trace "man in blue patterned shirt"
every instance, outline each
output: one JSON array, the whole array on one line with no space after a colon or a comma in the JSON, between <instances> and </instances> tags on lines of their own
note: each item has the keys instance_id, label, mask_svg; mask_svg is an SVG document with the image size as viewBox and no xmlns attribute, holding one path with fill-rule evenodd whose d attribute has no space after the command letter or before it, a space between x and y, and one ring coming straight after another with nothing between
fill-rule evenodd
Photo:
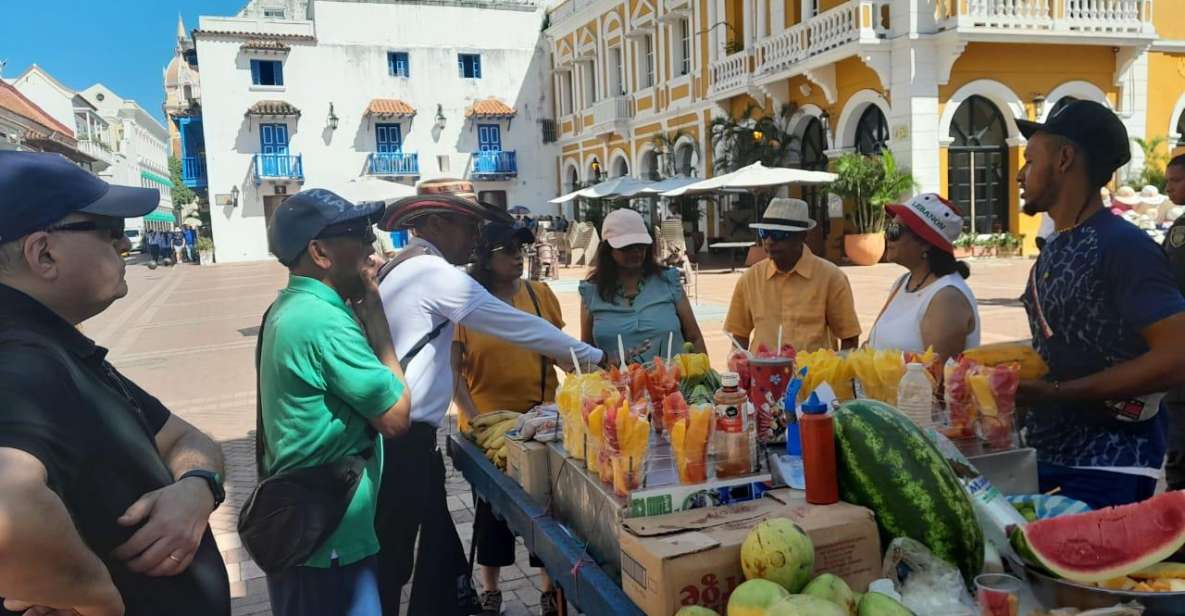
<instances>
[{"instance_id":1,"label":"man in blue patterned shirt","mask_svg":"<svg viewBox=\"0 0 1185 616\"><path fill-rule=\"evenodd\" d=\"M1105 209L1098 191L1131 156L1127 130L1113 112L1093 101L1076 101L1056 113L1043 124L1018 120L1017 124L1028 141L1024 154L1026 162L1019 175L1027 214L1048 213L1056 227L1032 269L1023 299L1036 349L1051 367L1047 380L1022 382L1018 397L1030 409L1025 420L1025 440L1038 451L1040 489L1044 492L1060 487L1061 494L1100 507L1139 501L1152 496L1164 462L1166 413L1159 412L1164 392L1185 383L1185 299L1176 285L1163 251L1141 230Z\"/></svg>"}]
</instances>

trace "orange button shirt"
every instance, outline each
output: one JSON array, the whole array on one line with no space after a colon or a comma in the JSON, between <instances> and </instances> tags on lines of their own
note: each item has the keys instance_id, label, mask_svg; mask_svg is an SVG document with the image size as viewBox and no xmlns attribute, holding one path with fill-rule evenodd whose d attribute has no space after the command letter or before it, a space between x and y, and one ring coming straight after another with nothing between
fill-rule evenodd
<instances>
[{"instance_id":1,"label":"orange button shirt","mask_svg":"<svg viewBox=\"0 0 1185 616\"><path fill-rule=\"evenodd\" d=\"M725 330L741 340L751 339L749 348L754 349L761 343L772 349L776 346L779 324L783 327L782 343L789 343L798 351L810 352L823 348L836 350L838 340L860 336L861 331L850 285L846 276L836 265L817 257L804 245L802 256L791 272L780 272L773 261L767 258L753 265L740 278L735 288L724 326Z\"/></svg>"}]
</instances>

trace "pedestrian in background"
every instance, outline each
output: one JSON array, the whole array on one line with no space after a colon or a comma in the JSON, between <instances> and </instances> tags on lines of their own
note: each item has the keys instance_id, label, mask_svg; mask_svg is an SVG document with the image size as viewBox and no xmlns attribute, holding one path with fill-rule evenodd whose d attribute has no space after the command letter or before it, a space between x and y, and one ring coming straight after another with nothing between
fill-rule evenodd
<instances>
[{"instance_id":1,"label":"pedestrian in background","mask_svg":"<svg viewBox=\"0 0 1185 616\"><path fill-rule=\"evenodd\" d=\"M278 616L378 616L382 613L377 576L378 543L374 522L383 459L379 434L393 438L407 431L411 401L394 351L374 276L376 263L372 260L373 220L382 212L383 204L367 203L356 205L325 189L310 189L291 196L275 211L269 226L269 249L290 271L288 284L268 311L260 328L257 362L260 409L257 442L261 480L283 478L284 474L336 463L351 455L365 462L347 503L335 503L344 513L335 530L315 545L296 528L285 528L284 517L258 512L272 540L301 550L302 563L267 574L272 611ZM316 506L298 494L292 496L300 506ZM264 499L265 484L260 484L255 498ZM403 467L399 473L416 471ZM278 545L261 546L270 551Z\"/></svg>"},{"instance_id":2,"label":"pedestrian in background","mask_svg":"<svg viewBox=\"0 0 1185 616\"><path fill-rule=\"evenodd\" d=\"M158 232L154 229L150 229L145 232L144 244L147 248L152 263L155 264L159 262L160 256L159 245L157 236Z\"/></svg>"},{"instance_id":3,"label":"pedestrian in background","mask_svg":"<svg viewBox=\"0 0 1185 616\"><path fill-rule=\"evenodd\" d=\"M222 450L217 443L171 412L158 400L124 376L106 360L107 351L83 334L79 326L128 294L122 252L128 248L123 219L140 217L155 209L160 194L154 189L109 185L58 154L0 151L0 401L0 520L0 595L5 596L3 614L84 614L88 616L230 616L229 580L207 521L224 498Z\"/></svg>"},{"instance_id":4,"label":"pedestrian in background","mask_svg":"<svg viewBox=\"0 0 1185 616\"><path fill-rule=\"evenodd\" d=\"M1169 490L1185 489L1185 388L1178 388L1168 392L1164 403L1169 415L1168 450L1165 468L1165 478ZM1163 247L1167 254L1179 289L1185 294L1185 214L1175 220L1165 236ZM1173 158L1166 167L1166 193L1172 204L1185 205L1185 153Z\"/></svg>"},{"instance_id":5,"label":"pedestrian in background","mask_svg":"<svg viewBox=\"0 0 1185 616\"><path fill-rule=\"evenodd\" d=\"M197 254L196 245L197 233L193 226L185 225L183 228L183 234L186 262L191 263L197 263Z\"/></svg>"},{"instance_id":6,"label":"pedestrian in background","mask_svg":"<svg viewBox=\"0 0 1185 616\"><path fill-rule=\"evenodd\" d=\"M180 263L183 261L185 248L185 243L184 236L181 229L177 227L174 227L170 235L174 263Z\"/></svg>"}]
</instances>

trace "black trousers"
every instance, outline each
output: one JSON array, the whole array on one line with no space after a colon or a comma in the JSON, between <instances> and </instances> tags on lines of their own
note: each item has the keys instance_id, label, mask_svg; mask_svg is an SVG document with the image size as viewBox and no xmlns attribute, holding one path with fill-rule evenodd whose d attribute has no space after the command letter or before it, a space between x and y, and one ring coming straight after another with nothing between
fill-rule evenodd
<instances>
[{"instance_id":1,"label":"black trousers","mask_svg":"<svg viewBox=\"0 0 1185 616\"><path fill-rule=\"evenodd\" d=\"M408 612L409 616L452 616L470 613L458 606L458 579L469 575L467 557L447 507L445 484L445 469L442 454L437 447L437 428L428 424L413 423L408 433L396 439L384 439L384 468L379 497L375 526L380 545L379 564L379 584L384 616L399 616L402 586L411 581L412 587Z\"/></svg>"}]
</instances>

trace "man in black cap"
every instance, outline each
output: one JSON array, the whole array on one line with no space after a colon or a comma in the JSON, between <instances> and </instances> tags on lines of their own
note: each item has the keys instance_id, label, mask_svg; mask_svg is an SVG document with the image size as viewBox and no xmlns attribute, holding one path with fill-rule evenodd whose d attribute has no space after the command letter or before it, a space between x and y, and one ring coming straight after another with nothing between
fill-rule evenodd
<instances>
[{"instance_id":1,"label":"man in black cap","mask_svg":"<svg viewBox=\"0 0 1185 616\"><path fill-rule=\"evenodd\" d=\"M339 524L299 565L267 574L273 613L277 616L380 616L382 611L377 580L379 546L374 523L383 458L378 434L392 438L406 433L409 423L410 403L374 276L379 262L373 258L374 224L384 208L384 203L353 204L328 190L310 189L288 197L274 213L269 228L270 249L290 271L289 283L266 314L259 336L259 425L256 448L262 480L280 473L334 463L348 456L359 456L367 461ZM277 541L292 541L297 538L284 536Z\"/></svg>"},{"instance_id":2,"label":"man in black cap","mask_svg":"<svg viewBox=\"0 0 1185 616\"><path fill-rule=\"evenodd\" d=\"M1177 287L1163 252L1143 231L1105 210L1099 192L1119 167L1131 160L1127 130L1113 112L1095 101L1075 101L1051 116L1045 124L1018 120L1019 128L1028 140L1024 153L1026 162L1019 175L1027 214L1048 213L1056 225L1031 272L1023 299L1035 347L1051 368L1046 380L1022 382L1018 397L1030 407L1025 420L1026 442L1037 450L1041 492L1059 488L1061 494L1097 507L1135 502L1153 495L1164 459L1166 413L1158 413L1164 392L1185 383L1185 300Z\"/></svg>"},{"instance_id":3,"label":"man in black cap","mask_svg":"<svg viewBox=\"0 0 1185 616\"><path fill-rule=\"evenodd\" d=\"M1168 454L1165 466L1166 482L1169 490L1185 489L1185 388L1179 388L1169 392L1166 398L1166 409L1169 413ZM1179 288L1185 294L1185 214L1176 219L1166 234L1163 245L1169 260ZM1171 159L1166 168L1166 194L1172 204L1185 205L1185 153Z\"/></svg>"},{"instance_id":4,"label":"man in black cap","mask_svg":"<svg viewBox=\"0 0 1185 616\"><path fill-rule=\"evenodd\" d=\"M225 567L208 526L208 517L224 498L222 484L223 462L220 447L121 374L105 360L107 351L79 332L78 326L127 294L122 253L129 248L123 219L142 216L155 209L160 197L155 189L111 186L55 154L0 152L0 408L0 578L5 610L43 614L48 607L86 616L171 614L201 616L230 615L229 587Z\"/></svg>"}]
</instances>

